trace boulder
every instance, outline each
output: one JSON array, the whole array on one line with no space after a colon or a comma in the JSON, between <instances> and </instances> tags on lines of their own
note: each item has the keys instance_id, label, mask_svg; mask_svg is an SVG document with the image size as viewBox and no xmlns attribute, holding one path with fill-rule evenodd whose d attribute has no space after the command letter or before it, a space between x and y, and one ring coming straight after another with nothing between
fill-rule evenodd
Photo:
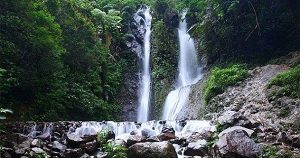
<instances>
[{"instance_id":1,"label":"boulder","mask_svg":"<svg viewBox=\"0 0 300 158\"><path fill-rule=\"evenodd\" d=\"M208 149L207 142L204 140L197 140L199 141L189 143L185 151L184 150L184 155L191 156L204 156L208 154Z\"/></svg>"},{"instance_id":2,"label":"boulder","mask_svg":"<svg viewBox=\"0 0 300 158\"><path fill-rule=\"evenodd\" d=\"M175 135L175 131L174 128L170 127L163 127L161 133L174 133Z\"/></svg>"},{"instance_id":3,"label":"boulder","mask_svg":"<svg viewBox=\"0 0 300 158\"><path fill-rule=\"evenodd\" d=\"M80 138L82 138L84 142L89 142L93 141L97 139L97 135L86 135L82 137ZM110 137L110 139L111 139L111 138Z\"/></svg>"},{"instance_id":4,"label":"boulder","mask_svg":"<svg viewBox=\"0 0 300 158\"><path fill-rule=\"evenodd\" d=\"M85 153L79 158L90 158L90 155L89 155Z\"/></svg>"},{"instance_id":5,"label":"boulder","mask_svg":"<svg viewBox=\"0 0 300 158\"><path fill-rule=\"evenodd\" d=\"M158 137L160 141L165 141L169 140L174 139L176 138L175 134L175 130L173 128L163 127L162 129L162 133L157 136Z\"/></svg>"},{"instance_id":6,"label":"boulder","mask_svg":"<svg viewBox=\"0 0 300 158\"><path fill-rule=\"evenodd\" d=\"M167 141L173 139L175 139L176 138L175 133L162 133L157 136L160 141Z\"/></svg>"},{"instance_id":7,"label":"boulder","mask_svg":"<svg viewBox=\"0 0 300 158\"><path fill-rule=\"evenodd\" d=\"M74 147L78 147L82 144L86 142L78 135L72 134L67 134L67 142L68 146Z\"/></svg>"},{"instance_id":8,"label":"boulder","mask_svg":"<svg viewBox=\"0 0 300 158\"><path fill-rule=\"evenodd\" d=\"M26 151L26 148L19 148L21 149L16 149L13 154L14 157L18 157L24 155Z\"/></svg>"},{"instance_id":9,"label":"boulder","mask_svg":"<svg viewBox=\"0 0 300 158\"><path fill-rule=\"evenodd\" d=\"M236 130L231 131L224 134L220 137L218 141L215 145L214 147L216 152L223 156L232 157L248 157L250 158L259 156L261 153L261 149L260 145L256 144L252 139L250 139L246 131L240 129L236 129Z\"/></svg>"},{"instance_id":10,"label":"boulder","mask_svg":"<svg viewBox=\"0 0 300 158\"><path fill-rule=\"evenodd\" d=\"M64 145L57 141L54 141L52 144L52 150L55 151L60 152L64 152L67 148L68 147Z\"/></svg>"},{"instance_id":11,"label":"boulder","mask_svg":"<svg viewBox=\"0 0 300 158\"><path fill-rule=\"evenodd\" d=\"M156 136L152 136L148 138L147 137L146 142L159 142L161 140Z\"/></svg>"},{"instance_id":12,"label":"boulder","mask_svg":"<svg viewBox=\"0 0 300 158\"><path fill-rule=\"evenodd\" d=\"M87 153L89 154L94 152L98 149L99 145L99 144L95 139L94 141L85 143L86 144L81 144L80 147L81 148Z\"/></svg>"},{"instance_id":13,"label":"boulder","mask_svg":"<svg viewBox=\"0 0 300 158\"><path fill-rule=\"evenodd\" d=\"M234 124L234 123L240 116L240 114L238 112L229 110L230 111L226 111L223 113L217 118L217 123L218 121L221 125L230 124L230 125Z\"/></svg>"},{"instance_id":14,"label":"boulder","mask_svg":"<svg viewBox=\"0 0 300 158\"><path fill-rule=\"evenodd\" d=\"M146 140L141 136L137 135L132 135L128 137L126 144L127 147L129 147L134 144L136 143L143 142Z\"/></svg>"},{"instance_id":15,"label":"boulder","mask_svg":"<svg viewBox=\"0 0 300 158\"><path fill-rule=\"evenodd\" d=\"M197 142L197 141L202 139L207 140L208 140L212 139L213 135L213 132L211 131L205 130L201 130L203 131L194 132L189 136L187 137L186 141L189 142Z\"/></svg>"},{"instance_id":16,"label":"boulder","mask_svg":"<svg viewBox=\"0 0 300 158\"><path fill-rule=\"evenodd\" d=\"M145 142L143 143L137 143L128 148L128 157L133 158L177 158L177 154L173 145L167 142Z\"/></svg>"},{"instance_id":17,"label":"boulder","mask_svg":"<svg viewBox=\"0 0 300 158\"><path fill-rule=\"evenodd\" d=\"M235 130L242 130L246 132L249 137L251 137L254 132L253 130L240 126L232 126L234 127L230 127L224 130L220 133L219 134L218 136L219 138L226 134Z\"/></svg>"},{"instance_id":18,"label":"boulder","mask_svg":"<svg viewBox=\"0 0 300 158\"><path fill-rule=\"evenodd\" d=\"M147 128L143 128L145 129L142 129L141 133L143 137L148 138L152 136L155 136L156 135L155 131Z\"/></svg>"},{"instance_id":19,"label":"boulder","mask_svg":"<svg viewBox=\"0 0 300 158\"><path fill-rule=\"evenodd\" d=\"M30 143L31 147L41 147L42 143L43 142L39 139L34 139L31 143L31 145Z\"/></svg>"},{"instance_id":20,"label":"boulder","mask_svg":"<svg viewBox=\"0 0 300 158\"><path fill-rule=\"evenodd\" d=\"M42 149L37 147L35 147L31 149L34 153L39 154L44 153L46 152Z\"/></svg>"},{"instance_id":21,"label":"boulder","mask_svg":"<svg viewBox=\"0 0 300 158\"><path fill-rule=\"evenodd\" d=\"M80 157L83 155L83 150L80 148L77 148L73 149L66 149L66 150L63 157L67 158L71 158Z\"/></svg>"},{"instance_id":22,"label":"boulder","mask_svg":"<svg viewBox=\"0 0 300 158\"><path fill-rule=\"evenodd\" d=\"M95 158L110 158L106 155L109 155L105 152L100 151L95 154Z\"/></svg>"},{"instance_id":23,"label":"boulder","mask_svg":"<svg viewBox=\"0 0 300 158\"><path fill-rule=\"evenodd\" d=\"M122 139L116 139L115 141L114 139L114 144L124 146L126 146L126 142Z\"/></svg>"}]
</instances>

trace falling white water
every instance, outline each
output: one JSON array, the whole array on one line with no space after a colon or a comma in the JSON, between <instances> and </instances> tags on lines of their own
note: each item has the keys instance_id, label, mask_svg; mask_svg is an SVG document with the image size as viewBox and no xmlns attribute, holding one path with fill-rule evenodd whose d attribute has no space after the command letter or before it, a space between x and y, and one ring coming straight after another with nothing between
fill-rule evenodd
<instances>
[{"instance_id":1,"label":"falling white water","mask_svg":"<svg viewBox=\"0 0 300 158\"><path fill-rule=\"evenodd\" d=\"M187 103L189 98L190 88L191 85L196 83L202 78L201 69L198 64L197 59L196 51L194 41L190 36L187 31L187 23L185 18L187 11L186 9L182 14L182 18L181 18L178 30L180 50L179 62L179 66L178 83L175 90L171 91L168 95L165 102L164 107L162 119L165 120L176 120L177 116L182 109Z\"/></svg>"},{"instance_id":2,"label":"falling white water","mask_svg":"<svg viewBox=\"0 0 300 158\"><path fill-rule=\"evenodd\" d=\"M103 122L83 122L82 125L73 132L69 129L69 133L73 133L73 134L78 135L81 137L89 135L94 135L103 130L109 130L114 132L116 137L116 139L122 139L126 141L127 140L126 138L131 135L131 132L134 132L139 135L142 135L142 130L147 129L151 131L155 135L159 135L164 127L173 128L175 131L175 135L178 137L186 137L190 135L194 132L199 132L203 130L214 131L215 127L211 125L209 121L201 120L189 120L185 121L150 121L141 123L127 122L115 122L111 121Z\"/></svg>"},{"instance_id":3,"label":"falling white water","mask_svg":"<svg viewBox=\"0 0 300 158\"><path fill-rule=\"evenodd\" d=\"M139 91L139 98L138 103L139 105L138 110L137 121L139 122L148 121L150 100L151 81L150 76L150 46L151 26L151 22L152 18L150 14L150 9L147 7L142 7L142 8L138 10L134 17L137 23L141 23L143 24L139 27L143 27L145 30L144 38L143 43L144 41L143 50L143 56L141 57L143 66L141 79L140 83L141 85ZM140 15L142 12L142 16Z\"/></svg>"}]
</instances>

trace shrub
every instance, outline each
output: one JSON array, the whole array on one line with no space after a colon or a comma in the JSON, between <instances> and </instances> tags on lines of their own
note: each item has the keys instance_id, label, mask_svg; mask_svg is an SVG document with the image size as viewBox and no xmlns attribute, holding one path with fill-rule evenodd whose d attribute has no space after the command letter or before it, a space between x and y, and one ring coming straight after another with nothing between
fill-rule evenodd
<instances>
[{"instance_id":1,"label":"shrub","mask_svg":"<svg viewBox=\"0 0 300 158\"><path fill-rule=\"evenodd\" d=\"M107 157L110 158L127 158L127 156L126 152L127 152L126 148L120 145L118 145L112 142L108 142L107 138L108 132L108 130L103 130L97 133L97 140L100 144L100 145L103 149L108 154Z\"/></svg>"},{"instance_id":2,"label":"shrub","mask_svg":"<svg viewBox=\"0 0 300 158\"><path fill-rule=\"evenodd\" d=\"M288 71L282 73L274 77L269 84L268 87L269 88L274 85L282 87L281 90L277 91L274 95L279 96L288 96L294 98L300 98L300 65L299 65L294 68Z\"/></svg>"},{"instance_id":3,"label":"shrub","mask_svg":"<svg viewBox=\"0 0 300 158\"><path fill-rule=\"evenodd\" d=\"M245 66L237 64L235 64L225 68L221 68L217 67L213 69L209 78L205 85L204 92L204 97L206 104L210 101L210 99L219 94L223 93L225 89L229 86L236 84L237 82L242 80L246 78L248 75L248 73Z\"/></svg>"},{"instance_id":4,"label":"shrub","mask_svg":"<svg viewBox=\"0 0 300 158\"><path fill-rule=\"evenodd\" d=\"M105 144L103 148L106 153L107 151L108 155L106 155L110 158L127 158L127 153L126 155L127 150L126 148L120 145L117 145L113 143L109 143Z\"/></svg>"}]
</instances>

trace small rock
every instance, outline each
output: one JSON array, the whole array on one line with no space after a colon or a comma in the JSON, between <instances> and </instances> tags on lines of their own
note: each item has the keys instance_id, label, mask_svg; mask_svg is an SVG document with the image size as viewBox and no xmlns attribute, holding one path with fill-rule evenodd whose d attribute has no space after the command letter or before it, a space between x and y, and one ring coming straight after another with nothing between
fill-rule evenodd
<instances>
[{"instance_id":1,"label":"small rock","mask_svg":"<svg viewBox=\"0 0 300 158\"><path fill-rule=\"evenodd\" d=\"M31 147L41 147L42 143L43 142L39 139L34 139L31 143Z\"/></svg>"},{"instance_id":2,"label":"small rock","mask_svg":"<svg viewBox=\"0 0 300 158\"><path fill-rule=\"evenodd\" d=\"M44 153L46 152L42 149L37 147L35 147L31 149L34 153L39 154Z\"/></svg>"}]
</instances>

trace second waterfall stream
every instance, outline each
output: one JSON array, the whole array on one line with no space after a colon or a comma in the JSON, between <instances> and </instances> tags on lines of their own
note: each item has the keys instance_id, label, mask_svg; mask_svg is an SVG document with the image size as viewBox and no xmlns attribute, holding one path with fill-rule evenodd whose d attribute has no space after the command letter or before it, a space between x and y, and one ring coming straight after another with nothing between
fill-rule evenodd
<instances>
[{"instance_id":1,"label":"second waterfall stream","mask_svg":"<svg viewBox=\"0 0 300 158\"><path fill-rule=\"evenodd\" d=\"M191 90L191 85L196 83L202 78L201 69L198 63L197 58L196 50L195 46L194 41L188 33L187 30L187 23L185 17L187 13L187 10L183 11L179 25L178 31L180 51L178 69L179 71L177 79L177 84L174 90L169 93L165 101L164 106L162 120L176 120L178 115L184 106L188 103L190 90Z\"/></svg>"},{"instance_id":2,"label":"second waterfall stream","mask_svg":"<svg viewBox=\"0 0 300 158\"><path fill-rule=\"evenodd\" d=\"M148 121L149 117L150 109L150 103L151 87L150 66L150 50L151 46L150 42L151 36L151 22L152 18L150 14L150 8L148 7L141 7L134 16L135 21L140 24L140 28L145 30L144 37L143 49L142 56L140 57L142 61L142 70L140 78L140 85L138 97L138 105L139 103L137 121L139 122L143 122Z\"/></svg>"}]
</instances>

